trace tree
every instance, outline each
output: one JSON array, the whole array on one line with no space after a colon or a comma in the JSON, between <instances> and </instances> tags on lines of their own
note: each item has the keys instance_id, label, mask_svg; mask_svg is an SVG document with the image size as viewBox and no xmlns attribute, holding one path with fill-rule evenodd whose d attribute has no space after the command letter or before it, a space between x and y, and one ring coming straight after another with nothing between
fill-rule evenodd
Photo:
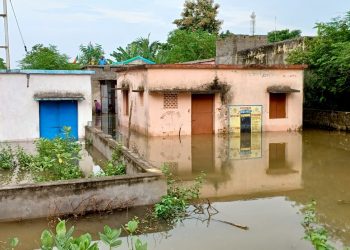
<instances>
[{"instance_id":1,"label":"tree","mask_svg":"<svg viewBox=\"0 0 350 250\"><path fill-rule=\"evenodd\" d=\"M216 42L217 36L208 32L199 30L193 32L185 30L175 30L170 33L168 37L167 42L160 53L159 57L162 57L166 63L174 63L190 61L210 58L215 57L216 49Z\"/></svg>"},{"instance_id":2,"label":"tree","mask_svg":"<svg viewBox=\"0 0 350 250\"><path fill-rule=\"evenodd\" d=\"M0 58L0 69L7 69L6 65L3 58Z\"/></svg>"},{"instance_id":3,"label":"tree","mask_svg":"<svg viewBox=\"0 0 350 250\"><path fill-rule=\"evenodd\" d=\"M22 69L35 69L58 70L64 70L75 69L77 66L69 63L69 57L65 54L61 54L58 50L56 46L50 44L47 48L42 44L35 44L32 48L26 55L19 63Z\"/></svg>"},{"instance_id":4,"label":"tree","mask_svg":"<svg viewBox=\"0 0 350 250\"><path fill-rule=\"evenodd\" d=\"M295 30L283 29L285 30L272 31L267 34L267 38L269 43L272 43L286 40L296 38L301 36L301 31L299 30Z\"/></svg>"},{"instance_id":5,"label":"tree","mask_svg":"<svg viewBox=\"0 0 350 250\"><path fill-rule=\"evenodd\" d=\"M141 56L147 59L154 61L158 61L157 57L161 47L161 43L159 41L155 41L151 42L150 40L150 36L149 34L147 38L139 37L141 38L139 38L127 45L125 49L119 46L116 50L111 53L111 56L115 58L115 60L120 61L124 61L137 56Z\"/></svg>"},{"instance_id":6,"label":"tree","mask_svg":"<svg viewBox=\"0 0 350 250\"><path fill-rule=\"evenodd\" d=\"M94 45L90 42L89 41L88 45L80 45L80 49L81 53L79 56L78 62L82 65L89 65L96 64L100 58L104 55L104 52L101 45L100 44L96 44Z\"/></svg>"},{"instance_id":7,"label":"tree","mask_svg":"<svg viewBox=\"0 0 350 250\"><path fill-rule=\"evenodd\" d=\"M176 19L173 23L177 25L178 29L183 30L194 31L201 30L209 32L209 33L218 34L222 25L222 21L218 20L217 19L219 4L214 4L214 0L186 0L184 4L184 8L180 19Z\"/></svg>"},{"instance_id":8,"label":"tree","mask_svg":"<svg viewBox=\"0 0 350 250\"><path fill-rule=\"evenodd\" d=\"M305 80L305 93L306 105L311 107L349 110L350 104L349 96L350 94L350 11L344 18L336 18L327 23L317 23L316 27L318 31L318 35L313 39L306 42L306 50L298 49L290 53L288 58L288 62L294 64L309 64L309 71Z\"/></svg>"}]
</instances>

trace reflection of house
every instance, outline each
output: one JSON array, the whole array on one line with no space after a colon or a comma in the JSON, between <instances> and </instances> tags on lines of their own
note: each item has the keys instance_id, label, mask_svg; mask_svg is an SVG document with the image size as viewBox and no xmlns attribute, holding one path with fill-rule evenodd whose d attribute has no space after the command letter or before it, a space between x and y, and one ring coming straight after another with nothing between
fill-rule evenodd
<instances>
[{"instance_id":1,"label":"reflection of house","mask_svg":"<svg viewBox=\"0 0 350 250\"><path fill-rule=\"evenodd\" d=\"M91 75L95 72L89 71L21 70L0 71L0 97L1 101L0 110L0 141L21 140L31 140L40 137L52 138L61 133L63 126L70 126L72 129L72 135L80 138L84 137L84 128L91 119Z\"/></svg>"},{"instance_id":2,"label":"reflection of house","mask_svg":"<svg viewBox=\"0 0 350 250\"><path fill-rule=\"evenodd\" d=\"M131 138L131 147L142 156L157 167L167 164L179 178L190 184L197 175L203 170L206 174L206 179L202 191L203 197L222 197L234 195L242 195L288 191L302 188L302 134L293 132L273 132L260 134L251 134L250 138L233 135L226 137L211 135L179 136L165 137L149 137L133 134Z\"/></svg>"},{"instance_id":3,"label":"reflection of house","mask_svg":"<svg viewBox=\"0 0 350 250\"><path fill-rule=\"evenodd\" d=\"M101 103L102 109L102 113L107 113L116 114L116 99L115 90L117 83L117 77L116 70L122 66L126 67L129 65L154 64L154 62L139 56L120 62L116 62L111 65L99 66L101 65L89 65L82 68L85 70L94 70L96 74L92 76L92 81L91 85L92 93L92 101L97 100ZM94 109L94 107L91 108Z\"/></svg>"},{"instance_id":4,"label":"reflection of house","mask_svg":"<svg viewBox=\"0 0 350 250\"><path fill-rule=\"evenodd\" d=\"M117 69L118 75L117 95L118 103L118 118L121 125L127 127L132 108L131 126L135 130L150 136L173 135L183 135L211 133L224 133L228 131L239 132L260 132L261 128L265 131L277 131L298 130L302 125L303 85L303 72L304 66L258 66L175 64L177 65L141 65Z\"/></svg>"}]
</instances>

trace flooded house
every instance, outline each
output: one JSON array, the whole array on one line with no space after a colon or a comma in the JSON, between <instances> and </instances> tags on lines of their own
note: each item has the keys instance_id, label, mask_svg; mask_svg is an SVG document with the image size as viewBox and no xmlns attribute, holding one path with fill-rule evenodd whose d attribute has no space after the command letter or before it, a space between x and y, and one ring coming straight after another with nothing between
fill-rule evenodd
<instances>
[{"instance_id":1,"label":"flooded house","mask_svg":"<svg viewBox=\"0 0 350 250\"><path fill-rule=\"evenodd\" d=\"M123 127L128 127L142 134L150 136L175 136L199 134L210 134L272 131L296 131L301 129L302 125L303 95L303 83L305 66L301 65L246 65L175 64L171 65L140 65L117 68L117 85L116 89L119 124Z\"/></svg>"},{"instance_id":2,"label":"flooded house","mask_svg":"<svg viewBox=\"0 0 350 250\"><path fill-rule=\"evenodd\" d=\"M8 71L2 70L0 73L0 98L2 103L0 106L0 141L17 141L32 140L41 137L52 138L62 133L63 126L69 126L72 130L72 135L76 138L84 138L84 127L92 120L91 109L91 75L95 72L91 71L40 70L14 70Z\"/></svg>"}]
</instances>

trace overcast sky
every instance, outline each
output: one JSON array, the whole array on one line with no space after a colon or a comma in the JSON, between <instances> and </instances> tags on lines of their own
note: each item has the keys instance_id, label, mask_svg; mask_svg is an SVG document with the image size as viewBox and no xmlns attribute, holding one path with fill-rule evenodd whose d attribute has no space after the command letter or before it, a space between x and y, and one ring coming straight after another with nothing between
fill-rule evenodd
<instances>
[{"instance_id":1,"label":"overcast sky","mask_svg":"<svg viewBox=\"0 0 350 250\"><path fill-rule=\"evenodd\" d=\"M60 51L65 53L74 58L79 52L79 45L90 42L102 44L107 56L119 46L124 46L136 38L151 34L151 39L165 41L168 33L176 27L171 22L180 16L184 0L56 0L12 0L28 48L38 43L57 45ZM252 0L248 1L236 0L215 0L220 4L219 19L224 21L222 29L238 34L250 34L250 15L254 10L256 14L256 32L263 35L275 28L275 16L277 20L277 29L301 29L304 35L315 35L314 24L318 22L328 21L333 17L344 15L350 8L350 0ZM10 4L8 4L10 41L12 66L16 67L17 63L25 54L19 34L11 11ZM3 34L3 28L1 23L1 34ZM4 56L3 50L0 55Z\"/></svg>"}]
</instances>

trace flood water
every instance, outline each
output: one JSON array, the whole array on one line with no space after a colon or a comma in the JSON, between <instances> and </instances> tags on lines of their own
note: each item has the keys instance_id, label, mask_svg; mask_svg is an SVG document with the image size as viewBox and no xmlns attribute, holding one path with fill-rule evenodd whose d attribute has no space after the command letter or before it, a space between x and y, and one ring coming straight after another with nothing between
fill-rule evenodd
<instances>
[{"instance_id":1,"label":"flood water","mask_svg":"<svg viewBox=\"0 0 350 250\"><path fill-rule=\"evenodd\" d=\"M350 134L317 130L306 130L302 133L282 132L235 136L194 136L146 138L140 135L132 134L130 141L131 148L158 167L167 164L177 176L183 180L183 185L190 185L198 174L203 170L206 174L206 179L201 192L201 198L209 200L218 212L209 219L207 215L195 215L177 224L143 232L142 239L148 242L149 249L302 249L313 249L310 243L303 239L305 229L300 225L303 215L300 209L314 198L317 202L317 211L321 222L329 231L335 245L341 249L345 245L350 246ZM148 208L135 208L130 210L101 215L91 215L76 219L70 219L70 223L75 225L78 233L89 232L97 239L97 232L102 231L104 224L119 227L135 216L142 218ZM21 241L20 249L33 249L38 246L41 231L48 227L49 221L45 219L30 221L0 223L0 242L17 235ZM219 220L230 222L249 227L249 230L243 230L218 221ZM126 139L106 125L109 132L120 140Z\"/></svg>"}]
</instances>

